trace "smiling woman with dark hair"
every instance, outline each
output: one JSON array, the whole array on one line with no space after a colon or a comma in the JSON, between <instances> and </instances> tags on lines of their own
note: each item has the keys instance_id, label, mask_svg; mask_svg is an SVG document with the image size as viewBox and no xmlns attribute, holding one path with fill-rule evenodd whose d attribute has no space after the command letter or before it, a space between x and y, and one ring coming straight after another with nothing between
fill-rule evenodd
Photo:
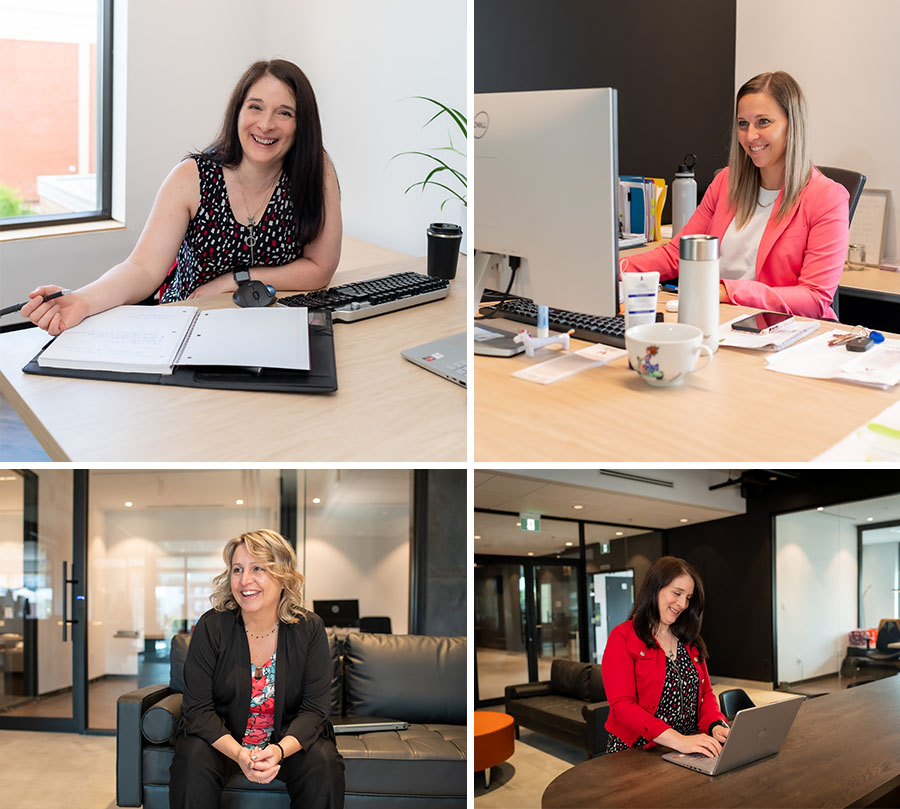
<instances>
[{"instance_id":1,"label":"smiling woman with dark hair","mask_svg":"<svg viewBox=\"0 0 900 809\"><path fill-rule=\"evenodd\" d=\"M239 282L256 281L281 289L300 290L316 289L328 285L340 259L342 228L338 184L335 170L323 147L320 121L314 91L301 69L286 60L257 61L246 70L232 92L218 137L203 152L194 153L175 167L163 183L139 241L129 257L90 284L49 302L40 297L59 290L59 286L42 286L33 291L21 314L54 335L81 322L84 318L119 305L136 303L158 293L160 302L165 303L235 291Z\"/></svg>"},{"instance_id":2,"label":"smiling woman with dark hair","mask_svg":"<svg viewBox=\"0 0 900 809\"><path fill-rule=\"evenodd\" d=\"M602 677L611 712L605 726L609 733L607 753L616 752L633 747L649 748L661 744L683 753L699 753L709 756L717 756L728 734L726 719L718 710L706 667L707 649L700 635L705 599L701 580L695 569L683 559L667 556L656 561L646 575L630 620L614 628L609 637L602 660Z\"/></svg>"}]
</instances>

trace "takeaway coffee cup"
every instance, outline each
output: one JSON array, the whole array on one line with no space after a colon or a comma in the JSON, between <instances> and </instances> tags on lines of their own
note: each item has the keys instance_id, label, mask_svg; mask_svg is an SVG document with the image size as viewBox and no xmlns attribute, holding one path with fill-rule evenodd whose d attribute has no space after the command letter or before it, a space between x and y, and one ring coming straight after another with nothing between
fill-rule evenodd
<instances>
[{"instance_id":1,"label":"takeaway coffee cup","mask_svg":"<svg viewBox=\"0 0 900 809\"><path fill-rule=\"evenodd\" d=\"M450 280L455 279L462 236L462 230L459 225L443 223L432 223L427 230L428 241L427 262L427 272L429 276Z\"/></svg>"},{"instance_id":2,"label":"takeaway coffee cup","mask_svg":"<svg viewBox=\"0 0 900 809\"><path fill-rule=\"evenodd\" d=\"M703 332L699 327L682 323L666 323L659 322L634 326L625 331L626 348L632 368L651 386L670 386L680 384L687 375L708 365L714 354L703 342ZM698 367L697 362L703 354L708 358Z\"/></svg>"}]
</instances>

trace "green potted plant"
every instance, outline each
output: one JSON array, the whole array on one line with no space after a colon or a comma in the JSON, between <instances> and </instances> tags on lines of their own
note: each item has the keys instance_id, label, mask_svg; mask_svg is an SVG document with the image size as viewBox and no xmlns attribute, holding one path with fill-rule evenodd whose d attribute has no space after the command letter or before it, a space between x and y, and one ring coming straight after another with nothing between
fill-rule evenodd
<instances>
[{"instance_id":1,"label":"green potted plant","mask_svg":"<svg viewBox=\"0 0 900 809\"><path fill-rule=\"evenodd\" d=\"M393 156L392 160L400 156L413 155L427 159L428 170L423 179L409 185L405 190L405 194L419 187L423 193L430 187L440 189L447 194L440 207L441 212L448 202L460 202L464 209L467 205L467 178L465 172L447 162L455 155L465 160L466 154L455 146L453 138L457 128L465 143L467 135L467 122L463 113L429 97L415 96L413 98L425 101L438 108L423 126L423 129L438 119L449 118L448 145L431 148L427 151L404 151ZM458 256L463 234L461 225L443 223L432 223L427 230L428 242L428 275L451 279L455 277Z\"/></svg>"}]
</instances>

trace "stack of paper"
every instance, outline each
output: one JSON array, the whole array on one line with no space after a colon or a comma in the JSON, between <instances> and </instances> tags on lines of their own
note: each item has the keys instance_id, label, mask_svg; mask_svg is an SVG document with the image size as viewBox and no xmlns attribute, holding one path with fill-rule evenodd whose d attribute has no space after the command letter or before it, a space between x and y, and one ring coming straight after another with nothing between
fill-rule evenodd
<instances>
[{"instance_id":1,"label":"stack of paper","mask_svg":"<svg viewBox=\"0 0 900 809\"><path fill-rule=\"evenodd\" d=\"M745 319L746 315L741 315L720 325L719 345L724 346L754 349L768 351L778 351L786 348L818 330L820 325L817 321L792 321L783 325L772 331L764 334L732 330L732 324L740 320Z\"/></svg>"},{"instance_id":2,"label":"stack of paper","mask_svg":"<svg viewBox=\"0 0 900 809\"><path fill-rule=\"evenodd\" d=\"M767 369L783 373L812 378L831 379L868 385L886 389L900 382L900 340L889 339L861 353L848 352L843 345L831 346L827 345L840 331L830 331L766 358Z\"/></svg>"},{"instance_id":3,"label":"stack of paper","mask_svg":"<svg viewBox=\"0 0 900 809\"><path fill-rule=\"evenodd\" d=\"M818 461L900 461L900 402L896 402L874 418L864 423L839 442L814 459Z\"/></svg>"}]
</instances>

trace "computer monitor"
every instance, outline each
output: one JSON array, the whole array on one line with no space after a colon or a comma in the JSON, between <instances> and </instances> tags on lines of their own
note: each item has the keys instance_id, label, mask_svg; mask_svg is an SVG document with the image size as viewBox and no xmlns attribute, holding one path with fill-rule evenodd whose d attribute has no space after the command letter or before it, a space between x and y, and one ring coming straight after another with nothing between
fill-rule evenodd
<instances>
[{"instance_id":1,"label":"computer monitor","mask_svg":"<svg viewBox=\"0 0 900 809\"><path fill-rule=\"evenodd\" d=\"M313 600L314 612L322 618L326 627L348 627L359 626L359 604L357 598L348 600Z\"/></svg>"},{"instance_id":2,"label":"computer monitor","mask_svg":"<svg viewBox=\"0 0 900 809\"><path fill-rule=\"evenodd\" d=\"M606 317L618 313L618 215L617 92L612 88L580 89L478 94L474 95L475 182L474 245L476 251L475 298L476 310L485 286L505 290L509 280L508 256L517 256L522 260L511 292L533 299L536 304Z\"/></svg>"}]
</instances>

